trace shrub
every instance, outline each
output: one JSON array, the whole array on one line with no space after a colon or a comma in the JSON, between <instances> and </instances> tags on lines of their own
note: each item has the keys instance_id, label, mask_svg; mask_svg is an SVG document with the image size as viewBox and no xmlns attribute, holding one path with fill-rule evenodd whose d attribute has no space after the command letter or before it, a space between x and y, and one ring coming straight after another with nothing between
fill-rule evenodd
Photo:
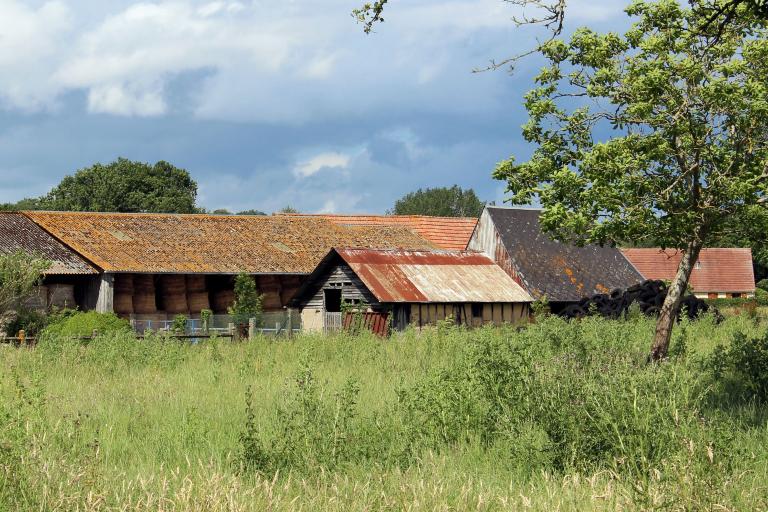
<instances>
[{"instance_id":1,"label":"shrub","mask_svg":"<svg viewBox=\"0 0 768 512\"><path fill-rule=\"evenodd\" d=\"M130 329L130 324L125 320L118 317L112 313L100 313L93 311L87 312L75 312L64 316L60 319L49 324L42 333L45 337L66 336L90 336L94 330L102 334L120 331L125 331Z\"/></svg>"},{"instance_id":2,"label":"shrub","mask_svg":"<svg viewBox=\"0 0 768 512\"><path fill-rule=\"evenodd\" d=\"M742 333L736 333L728 347L719 344L706 362L706 366L709 370L715 382L721 385L720 390L728 400L739 399L756 400L763 403L768 399L768 332L761 337L749 337Z\"/></svg>"},{"instance_id":3,"label":"shrub","mask_svg":"<svg viewBox=\"0 0 768 512\"><path fill-rule=\"evenodd\" d=\"M261 323L263 296L258 294L255 281L253 277L247 274L241 273L236 277L234 286L235 302L229 309L229 314L233 316L234 322L239 325L247 324L251 318L255 318L257 326Z\"/></svg>"},{"instance_id":4,"label":"shrub","mask_svg":"<svg viewBox=\"0 0 768 512\"><path fill-rule=\"evenodd\" d=\"M764 289L760 288L756 288L755 293L755 300L759 306L768 306L768 291Z\"/></svg>"},{"instance_id":5,"label":"shrub","mask_svg":"<svg viewBox=\"0 0 768 512\"><path fill-rule=\"evenodd\" d=\"M763 279L756 283L756 287L761 290L768 291L768 277L767 279Z\"/></svg>"}]
</instances>

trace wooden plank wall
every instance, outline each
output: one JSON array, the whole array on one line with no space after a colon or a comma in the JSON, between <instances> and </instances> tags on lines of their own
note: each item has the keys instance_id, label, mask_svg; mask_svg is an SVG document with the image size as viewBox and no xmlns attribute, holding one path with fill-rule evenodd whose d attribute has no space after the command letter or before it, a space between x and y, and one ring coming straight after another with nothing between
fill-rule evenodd
<instances>
[{"instance_id":1,"label":"wooden plank wall","mask_svg":"<svg viewBox=\"0 0 768 512\"><path fill-rule=\"evenodd\" d=\"M445 320L448 316L452 316L457 323L474 327L479 327L486 324L500 325L505 324L517 324L527 322L529 307L528 303L488 303L482 304L482 317L472 317L472 303L463 304L411 304L411 324L417 327L435 324L439 321Z\"/></svg>"},{"instance_id":2,"label":"wooden plank wall","mask_svg":"<svg viewBox=\"0 0 768 512\"><path fill-rule=\"evenodd\" d=\"M342 300L361 300L372 306L378 306L379 304L376 298L370 293L365 285L348 265L343 264L335 267L328 273L320 278L317 283L318 288L315 294L301 306L305 308L316 309L323 309L324 303L324 289L342 289Z\"/></svg>"}]
</instances>

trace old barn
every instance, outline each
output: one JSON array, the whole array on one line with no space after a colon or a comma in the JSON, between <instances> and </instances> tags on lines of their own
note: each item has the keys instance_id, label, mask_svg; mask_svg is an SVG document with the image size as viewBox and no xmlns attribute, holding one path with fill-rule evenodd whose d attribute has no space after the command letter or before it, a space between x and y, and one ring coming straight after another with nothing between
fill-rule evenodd
<instances>
[{"instance_id":1,"label":"old barn","mask_svg":"<svg viewBox=\"0 0 768 512\"><path fill-rule=\"evenodd\" d=\"M553 240L541 230L539 222L540 210L529 208L506 208L488 206L483 212L468 245L469 249L483 252L497 263L536 300L546 296L555 311L569 303L578 301L583 297L601 293L608 293L617 288L625 288L643 281L643 277L627 260L618 248L589 245L582 247Z\"/></svg>"},{"instance_id":2,"label":"old barn","mask_svg":"<svg viewBox=\"0 0 768 512\"><path fill-rule=\"evenodd\" d=\"M389 315L394 329L401 330L410 325L423 327L451 317L458 325L479 326L484 324L521 323L527 320L532 298L497 265L483 254L465 251L429 250L389 250L340 248L331 250L310 275L291 303L293 307L300 308L303 327L310 330L320 330L339 323L343 304Z\"/></svg>"},{"instance_id":3,"label":"old barn","mask_svg":"<svg viewBox=\"0 0 768 512\"><path fill-rule=\"evenodd\" d=\"M264 311L282 311L308 275L333 246L429 249L434 246L406 228L394 226L364 227L343 227L320 218L294 218L286 216L236 216L51 212L26 212L12 217L61 249L88 273L71 276L67 281L75 289L90 290L85 295L89 300L76 301L78 306L142 320L167 319L179 314L194 316L204 309L224 314L234 300L233 285L234 276L240 273L253 275L264 298ZM14 241L31 239L25 232L12 231Z\"/></svg>"}]
</instances>

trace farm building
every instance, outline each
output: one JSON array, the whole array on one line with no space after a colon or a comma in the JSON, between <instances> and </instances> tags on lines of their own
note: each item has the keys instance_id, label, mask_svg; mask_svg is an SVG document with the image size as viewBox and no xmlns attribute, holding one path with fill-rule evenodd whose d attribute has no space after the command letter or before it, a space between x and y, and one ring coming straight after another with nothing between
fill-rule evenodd
<instances>
[{"instance_id":1,"label":"farm building","mask_svg":"<svg viewBox=\"0 0 768 512\"><path fill-rule=\"evenodd\" d=\"M726 298L753 297L755 292L755 283L751 248L704 248L701 252L691 274L690 285L695 295L700 298ZM682 255L679 251L656 248L632 248L621 250L631 263L646 279L671 280L675 277Z\"/></svg>"},{"instance_id":2,"label":"farm building","mask_svg":"<svg viewBox=\"0 0 768 512\"><path fill-rule=\"evenodd\" d=\"M309 217L320 217L342 226L402 226L412 231L441 249L458 250L466 249L475 227L478 221L476 218L440 217L417 215L365 215L343 214L318 214L314 215L302 214L283 214L285 215Z\"/></svg>"},{"instance_id":3,"label":"farm building","mask_svg":"<svg viewBox=\"0 0 768 512\"><path fill-rule=\"evenodd\" d=\"M0 212L0 252L9 253L19 250L45 258L52 264L44 273L42 285L38 287L36 295L28 305L35 309L44 310L52 306L62 308L66 307L95 308L99 282L98 270L73 251L69 249L21 213Z\"/></svg>"},{"instance_id":4,"label":"farm building","mask_svg":"<svg viewBox=\"0 0 768 512\"><path fill-rule=\"evenodd\" d=\"M401 330L410 325L420 327L432 324L451 316L457 324L475 326L491 323L496 324L525 322L528 317L531 297L490 259L483 254L464 251L417 250L332 249L308 278L290 304L301 310L302 325L309 330L319 330L339 323L343 304L365 305L370 311L391 315L393 328Z\"/></svg>"},{"instance_id":5,"label":"farm building","mask_svg":"<svg viewBox=\"0 0 768 512\"><path fill-rule=\"evenodd\" d=\"M170 318L177 314L197 315L202 309L211 309L216 313L225 313L234 300L233 285L234 275L243 272L255 276L258 289L264 296L264 311L281 311L328 250L333 246L431 249L433 245L407 229L395 226L361 227L343 227L323 219L280 216L223 216L201 215L79 213L70 212L26 212L15 216L19 221L46 234L70 255L75 254L90 270L89 274L72 278L73 287L91 290L91 299L76 303L82 307L142 319ZM13 240L26 239L26 234L16 233Z\"/></svg>"},{"instance_id":6,"label":"farm building","mask_svg":"<svg viewBox=\"0 0 768 512\"><path fill-rule=\"evenodd\" d=\"M497 263L536 300L545 296L555 312L572 302L578 301L584 297L599 293L608 293L617 288L625 288L643 281L642 275L632 266L617 248L592 245L581 247L552 240L541 230L539 222L540 210L528 208L506 208L488 206L483 212L468 245L468 249L483 252Z\"/></svg>"}]
</instances>

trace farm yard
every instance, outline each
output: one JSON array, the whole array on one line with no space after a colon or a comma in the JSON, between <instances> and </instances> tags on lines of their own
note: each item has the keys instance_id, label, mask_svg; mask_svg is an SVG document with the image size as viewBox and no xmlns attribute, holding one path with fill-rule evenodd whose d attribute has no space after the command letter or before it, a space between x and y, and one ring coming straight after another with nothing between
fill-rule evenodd
<instances>
[{"instance_id":1,"label":"farm yard","mask_svg":"<svg viewBox=\"0 0 768 512\"><path fill-rule=\"evenodd\" d=\"M758 510L768 508L768 437L765 369L768 364L768 319L743 312L718 324L711 314L692 322L684 318L675 331L668 361L656 365L645 362L654 324L634 307L625 321L591 317L569 322L550 315L524 328L492 327L470 330L444 323L426 331L408 330L385 341L371 334L303 335L292 339L260 338L241 344L214 340L193 346L156 335L138 342L130 331L106 333L87 344L53 335L33 349L0 348L0 468L0 508L7 510L602 510L632 509L709 510Z\"/></svg>"}]
</instances>

